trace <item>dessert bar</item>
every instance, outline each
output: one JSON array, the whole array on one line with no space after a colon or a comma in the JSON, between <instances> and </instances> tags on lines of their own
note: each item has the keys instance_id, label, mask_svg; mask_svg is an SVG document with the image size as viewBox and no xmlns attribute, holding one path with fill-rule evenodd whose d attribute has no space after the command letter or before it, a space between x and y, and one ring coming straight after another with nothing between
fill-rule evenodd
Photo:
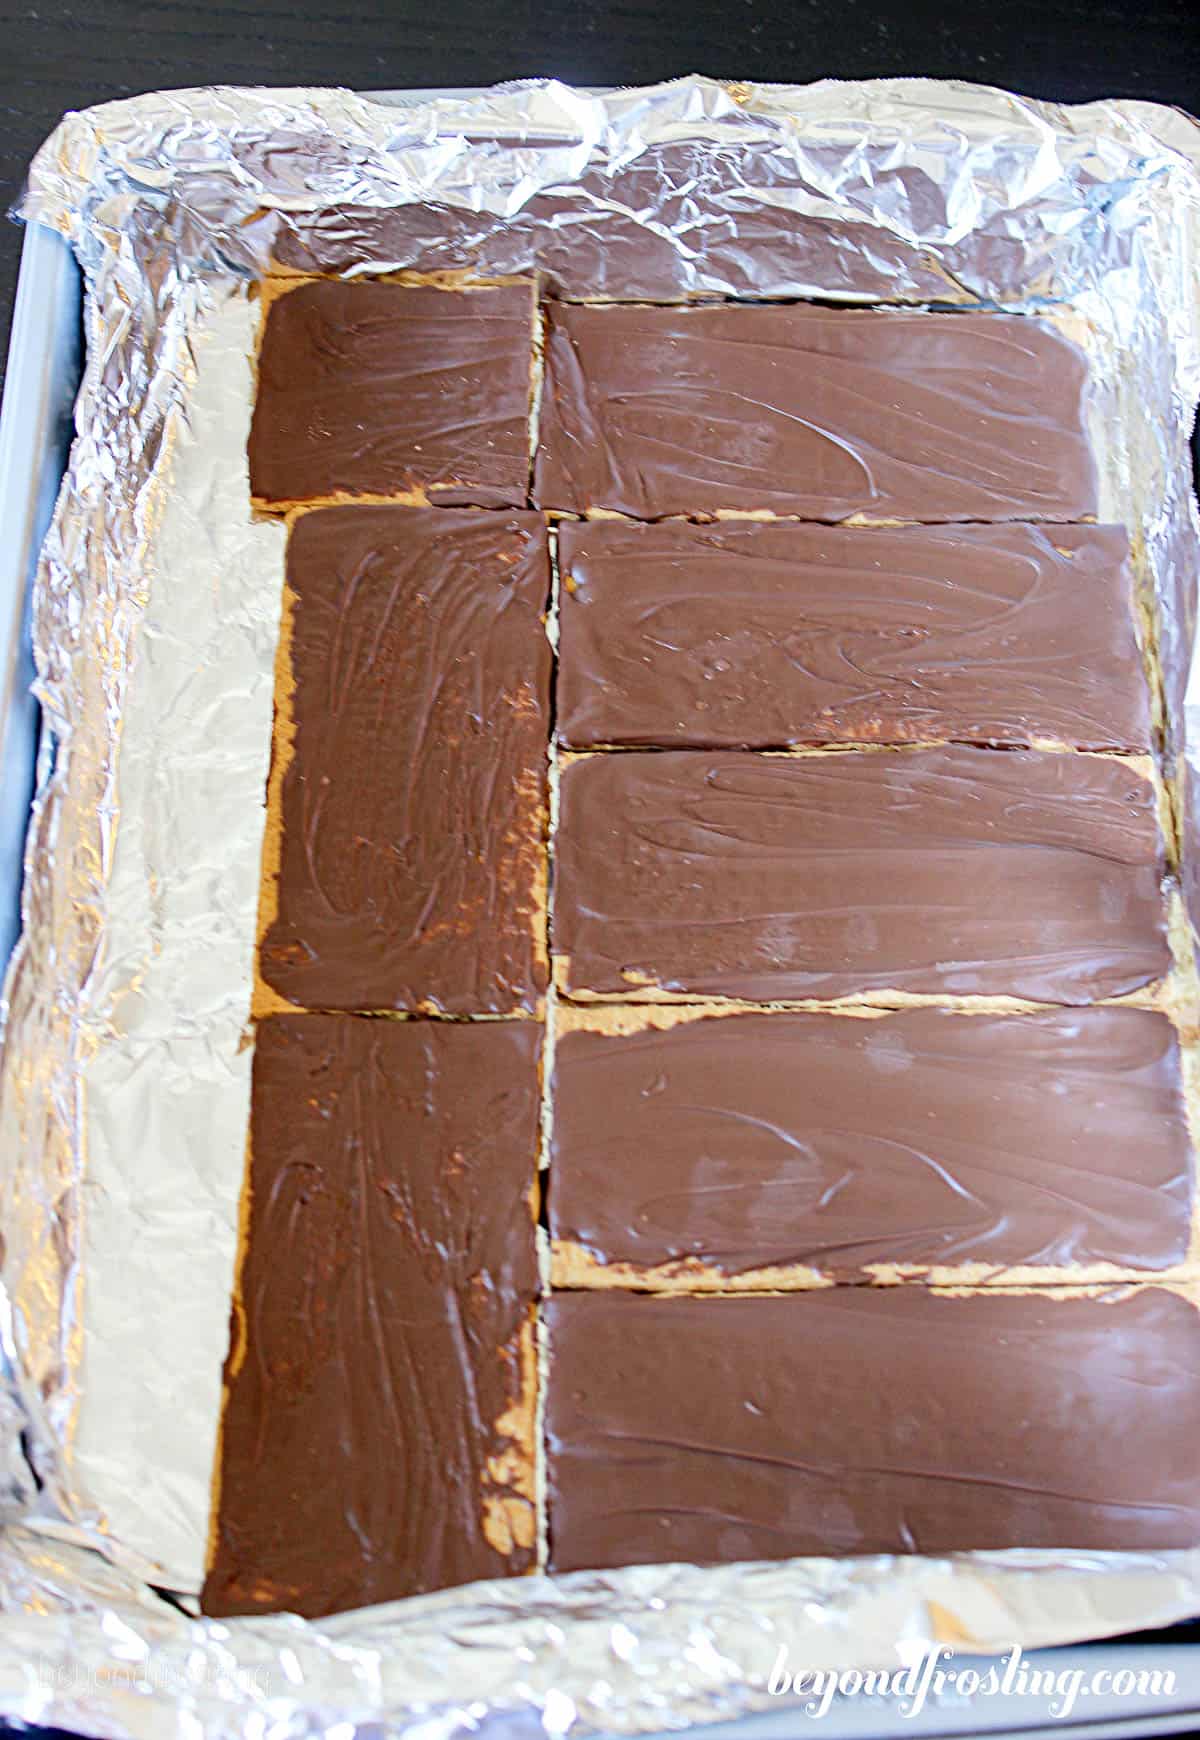
<instances>
[{"instance_id":1,"label":"dessert bar","mask_svg":"<svg viewBox=\"0 0 1200 1740\"><path fill-rule=\"evenodd\" d=\"M899 1279L1089 1281L1119 1272L1164 1270L1187 1259L1191 1242L1192 1166L1178 1039L1166 1016L1147 1010L1111 1006L1005 1016L918 1009L867 1018L809 1012L698 1014L694 1008L562 1008L558 1011L552 1089L554 1111L548 1200L555 1286L629 1286L682 1290L801 1286Z\"/></svg>"},{"instance_id":2,"label":"dessert bar","mask_svg":"<svg viewBox=\"0 0 1200 1740\"><path fill-rule=\"evenodd\" d=\"M750 513L831 521L1077 520L1098 512L1096 475L1084 428L1085 361L1081 351L1047 324L1024 316L831 309L806 305L730 304L709 307L581 306L552 302L546 309L545 370L535 480L536 504L557 512L617 511L637 518Z\"/></svg>"},{"instance_id":3,"label":"dessert bar","mask_svg":"<svg viewBox=\"0 0 1200 1740\"><path fill-rule=\"evenodd\" d=\"M550 582L545 529L539 517L526 513L346 506L304 514L292 529L288 552L283 664L268 822L260 975L279 999L310 1007L347 1010L426 1009L458 1014L532 1010L545 984L546 766L551 655L543 623Z\"/></svg>"},{"instance_id":4,"label":"dessert bar","mask_svg":"<svg viewBox=\"0 0 1200 1740\"><path fill-rule=\"evenodd\" d=\"M1126 535L1120 527L1020 525L865 529L751 521L707 525L600 520L562 523L557 536L561 582L557 731L569 747L632 746L771 749L803 744L956 740L1013 747L1051 741L1081 749L1146 752L1151 744L1148 691L1136 638Z\"/></svg>"},{"instance_id":5,"label":"dessert bar","mask_svg":"<svg viewBox=\"0 0 1200 1740\"><path fill-rule=\"evenodd\" d=\"M212 1545L202 1607L215 1615L286 1608L311 1616L480 1578L517 1574L534 1564L535 1250L539 1030L532 1022L387 1021L310 1014L266 1018L257 1028L244 1248L234 1308Z\"/></svg>"},{"instance_id":6,"label":"dessert bar","mask_svg":"<svg viewBox=\"0 0 1200 1740\"><path fill-rule=\"evenodd\" d=\"M891 993L1007 997L1068 1004L1124 995L1157 981L1169 967L1161 884L1166 867L1149 770L1107 756L943 747L770 756L712 751L623 752L580 756L562 774L554 926L558 981L568 996L720 997L767 1002Z\"/></svg>"},{"instance_id":7,"label":"dessert bar","mask_svg":"<svg viewBox=\"0 0 1200 1740\"><path fill-rule=\"evenodd\" d=\"M922 1288L838 1288L786 1296L701 1299L591 1293L557 1295L548 1303L550 1370L546 1408L551 1569L562 1571L658 1561L721 1562L832 1554L941 1553L1008 1547L1153 1551L1194 1545L1200 1537L1200 1316L1192 1302L1150 1287L1119 1299L997 1293L950 1297Z\"/></svg>"},{"instance_id":8,"label":"dessert bar","mask_svg":"<svg viewBox=\"0 0 1200 1740\"><path fill-rule=\"evenodd\" d=\"M531 282L448 289L401 283L318 281L270 284L258 361L258 389L249 441L250 493L259 506L273 508L351 497L386 497L445 505L524 506L527 501L535 305Z\"/></svg>"}]
</instances>

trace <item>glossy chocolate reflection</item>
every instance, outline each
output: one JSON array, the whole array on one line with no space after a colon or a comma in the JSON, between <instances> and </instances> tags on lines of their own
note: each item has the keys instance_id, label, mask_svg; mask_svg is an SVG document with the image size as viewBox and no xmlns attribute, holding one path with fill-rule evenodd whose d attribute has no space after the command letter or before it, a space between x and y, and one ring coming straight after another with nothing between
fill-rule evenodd
<instances>
[{"instance_id":1,"label":"glossy chocolate reflection","mask_svg":"<svg viewBox=\"0 0 1200 1740\"><path fill-rule=\"evenodd\" d=\"M1010 745L1052 740L1087 749L1147 750L1150 740L1148 689L1136 641L1126 536L1120 527L1030 525L871 529L751 522L645 524L602 520L559 527L559 564L563 575L557 729L564 744L771 748L832 742L909 742L944 738Z\"/></svg>"},{"instance_id":2,"label":"glossy chocolate reflection","mask_svg":"<svg viewBox=\"0 0 1200 1740\"><path fill-rule=\"evenodd\" d=\"M1200 1428L1200 1317L1190 1302L1153 1287L1115 1301L1008 1294L946 1297L917 1287L839 1288L787 1296L702 1299L592 1293L555 1296L547 1307L550 1341L547 1426L551 1568L560 1571L659 1561L724 1562L809 1555L924 1554L1009 1547L1149 1551L1200 1545L1200 1471L1193 1447Z\"/></svg>"},{"instance_id":3,"label":"glossy chocolate reflection","mask_svg":"<svg viewBox=\"0 0 1200 1740\"><path fill-rule=\"evenodd\" d=\"M1161 884L1165 868L1151 782L1127 765L1106 756L951 748L757 757L718 751L597 754L565 768L556 851L554 947L567 993L720 996L763 1002L884 991L1014 996L1053 1003L1075 1003L1124 994L1159 978L1169 967Z\"/></svg>"},{"instance_id":4,"label":"glossy chocolate reflection","mask_svg":"<svg viewBox=\"0 0 1200 1740\"><path fill-rule=\"evenodd\" d=\"M249 442L250 494L267 505L322 500L341 495L427 496L445 505L524 506L527 498L533 323L533 284L454 290L389 283L322 281L303 284L272 300L258 358L258 387Z\"/></svg>"},{"instance_id":5,"label":"glossy chocolate reflection","mask_svg":"<svg viewBox=\"0 0 1200 1740\"><path fill-rule=\"evenodd\" d=\"M719 1278L783 1267L848 1282L868 1279L874 1266L894 1272L971 1264L1069 1269L1100 1263L1138 1270L1166 1268L1187 1256L1192 1205L1191 1158L1175 1029L1160 1013L1125 1008L1091 1008L1037 1015L986 1016L923 1008L871 1019L812 1013L741 1014L681 1020L664 1030L559 1032L555 1048L550 1230L560 1252L555 1279L687 1286L695 1263Z\"/></svg>"},{"instance_id":6,"label":"glossy chocolate reflection","mask_svg":"<svg viewBox=\"0 0 1200 1740\"><path fill-rule=\"evenodd\" d=\"M546 747L551 658L542 620L550 584L545 530L537 515L357 506L315 511L296 522L288 548L294 748L283 779L280 815L268 821L282 829L277 911L261 946L261 974L268 985L299 1006L350 1010L434 1008L454 1014L532 1009L546 981L544 924Z\"/></svg>"},{"instance_id":7,"label":"glossy chocolate reflection","mask_svg":"<svg viewBox=\"0 0 1200 1740\"><path fill-rule=\"evenodd\" d=\"M253 1071L248 1233L227 1367L215 1549L201 1605L215 1615L287 1609L313 1616L530 1568L534 1558L532 1305L538 1287L531 1196L537 1167L539 1029L532 1023L395 1022L304 1014L269 1019L259 1024Z\"/></svg>"},{"instance_id":8,"label":"glossy chocolate reflection","mask_svg":"<svg viewBox=\"0 0 1200 1740\"><path fill-rule=\"evenodd\" d=\"M1096 478L1084 431L1085 362L1082 353L1049 327L1023 316L835 310L807 305L726 305L704 308L550 306L546 330L546 363L534 495L541 507L580 513L597 507L639 517L765 511L833 522L856 516L920 521L1074 519L1097 512Z\"/></svg>"}]
</instances>

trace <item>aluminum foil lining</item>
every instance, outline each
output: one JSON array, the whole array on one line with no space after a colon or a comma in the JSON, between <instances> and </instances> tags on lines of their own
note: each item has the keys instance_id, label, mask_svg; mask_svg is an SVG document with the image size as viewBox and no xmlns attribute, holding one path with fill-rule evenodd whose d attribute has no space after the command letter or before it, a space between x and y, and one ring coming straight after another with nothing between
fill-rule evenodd
<instances>
[{"instance_id":1,"label":"aluminum foil lining","mask_svg":"<svg viewBox=\"0 0 1200 1740\"><path fill-rule=\"evenodd\" d=\"M763 88L695 79L600 96L541 81L474 94L371 101L340 91L203 90L149 95L67 116L36 158L21 211L66 236L85 268L88 357L73 450L35 586L36 683L48 728L28 846L24 933L7 976L0 1135L5 1274L0 1330L12 1377L0 1411L0 1712L110 1735L505 1737L648 1731L764 1708L779 1647L808 1668L902 1666L927 1642L994 1651L1110 1635L1200 1612L1200 1555L1013 1554L625 1570L484 1584L310 1624L290 1617L210 1623L192 1616L204 1555L249 1100L248 1012L283 554L281 527L250 521L244 451L252 394L253 280L269 266L330 272L537 270L558 295L593 298L798 297L994 305L1049 314L1088 349L1104 515L1129 525L1142 593L1154 603L1168 709L1168 772L1200 774L1200 744L1184 736L1200 549L1188 440L1200 384L1200 126L1179 112L1128 100L1065 109L978 87L914 80Z\"/></svg>"}]
</instances>

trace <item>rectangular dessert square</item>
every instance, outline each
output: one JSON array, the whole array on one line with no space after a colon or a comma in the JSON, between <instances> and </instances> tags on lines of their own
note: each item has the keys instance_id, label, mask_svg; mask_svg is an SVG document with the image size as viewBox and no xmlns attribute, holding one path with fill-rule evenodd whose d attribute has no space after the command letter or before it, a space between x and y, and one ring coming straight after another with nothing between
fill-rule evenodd
<instances>
[{"instance_id":1,"label":"rectangular dessert square","mask_svg":"<svg viewBox=\"0 0 1200 1740\"><path fill-rule=\"evenodd\" d=\"M604 1293L556 1294L548 1304L547 1444L551 1570L562 1571L664 1561L708 1563L792 1557L1032 1548L1151 1551L1200 1545L1200 1469L1194 1448L1200 1425L1200 1318L1192 1302L1159 1287L1107 1299L1025 1292L946 1297L926 1288L836 1288L800 1294L709 1299Z\"/></svg>"},{"instance_id":2,"label":"rectangular dessert square","mask_svg":"<svg viewBox=\"0 0 1200 1740\"><path fill-rule=\"evenodd\" d=\"M530 1010L545 985L546 780L551 655L544 628L549 572L545 527L535 514L359 506L319 510L298 519L288 546L284 661L268 817L261 975L274 992L298 1006L344 1010L427 1009L457 1014Z\"/></svg>"},{"instance_id":3,"label":"rectangular dessert square","mask_svg":"<svg viewBox=\"0 0 1200 1740\"><path fill-rule=\"evenodd\" d=\"M1165 869L1154 786L1145 772L1109 756L952 747L765 756L716 751L611 752L577 758L563 770L556 850L554 937L558 981L568 995L724 997L759 1002L842 997L872 992L1011 996L1063 1005L1122 995L1156 981L1169 967L1161 883Z\"/></svg>"},{"instance_id":4,"label":"rectangular dessert square","mask_svg":"<svg viewBox=\"0 0 1200 1740\"><path fill-rule=\"evenodd\" d=\"M1176 1032L1163 1014L1123 1006L1011 1015L963 1014L929 1007L872 1018L810 1012L708 1014L641 1008L587 1010L560 1005L554 1060L549 1215L555 1286L789 1287L922 1276L941 1281L1098 1280L1126 1271L1159 1271L1187 1260L1192 1220L1192 1161Z\"/></svg>"},{"instance_id":5,"label":"rectangular dessert square","mask_svg":"<svg viewBox=\"0 0 1200 1740\"><path fill-rule=\"evenodd\" d=\"M706 524L601 520L563 523L558 531L561 586L557 728L560 742L579 749L605 745L778 748L799 744L957 740L1014 746L1053 741L1079 748L1145 752L1150 746L1149 695L1136 638L1126 535L1121 527L1013 525L866 529L752 521Z\"/></svg>"},{"instance_id":6,"label":"rectangular dessert square","mask_svg":"<svg viewBox=\"0 0 1200 1740\"><path fill-rule=\"evenodd\" d=\"M201 1605L215 1615L286 1609L313 1616L482 1578L521 1574L534 1564L535 1217L540 1029L530 1022L458 1023L378 1020L317 1014L266 1018L258 1027L254 1064L245 1245L232 1322L213 1547Z\"/></svg>"},{"instance_id":7,"label":"rectangular dessert square","mask_svg":"<svg viewBox=\"0 0 1200 1740\"><path fill-rule=\"evenodd\" d=\"M1071 520L1097 513L1097 484L1084 425L1085 357L1071 342L1035 319L1017 315L846 310L804 305L732 304L705 307L587 306L547 305L545 368L535 472L536 504L560 512L618 511L634 517L760 513L823 520Z\"/></svg>"},{"instance_id":8,"label":"rectangular dessert square","mask_svg":"<svg viewBox=\"0 0 1200 1740\"><path fill-rule=\"evenodd\" d=\"M449 289L389 282L317 280L271 293L259 352L257 396L249 440L250 495L266 508L365 495L494 507L527 505L535 300L533 282Z\"/></svg>"}]
</instances>

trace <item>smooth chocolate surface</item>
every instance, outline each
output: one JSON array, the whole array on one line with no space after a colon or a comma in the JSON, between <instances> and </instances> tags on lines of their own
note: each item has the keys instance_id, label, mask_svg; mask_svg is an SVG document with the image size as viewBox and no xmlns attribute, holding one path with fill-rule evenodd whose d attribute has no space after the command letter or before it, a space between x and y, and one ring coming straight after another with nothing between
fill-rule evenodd
<instances>
[{"instance_id":1,"label":"smooth chocolate surface","mask_svg":"<svg viewBox=\"0 0 1200 1740\"><path fill-rule=\"evenodd\" d=\"M324 281L303 284L271 302L259 354L257 395L249 440L250 494L267 504L319 500L339 495L404 495L424 492L444 505L525 506L529 479L529 423L533 330L533 284L457 290L389 283Z\"/></svg>"},{"instance_id":2,"label":"smooth chocolate surface","mask_svg":"<svg viewBox=\"0 0 1200 1740\"><path fill-rule=\"evenodd\" d=\"M531 1023L397 1022L304 1014L267 1019L258 1026L253 1077L248 1237L228 1360L215 1551L201 1604L215 1615L286 1609L312 1616L532 1567L534 1553L529 1325L537 1281L531 1196L537 1163L539 1030Z\"/></svg>"},{"instance_id":3,"label":"smooth chocolate surface","mask_svg":"<svg viewBox=\"0 0 1200 1740\"><path fill-rule=\"evenodd\" d=\"M843 996L874 990L1015 996L1059 1004L1124 994L1159 978L1169 967L1161 888L1164 865L1152 785L1126 765L1107 757L949 747L892 751L848 751L789 757L710 751L619 752L582 757L562 773L553 942L568 993L677 993L767 1001Z\"/></svg>"},{"instance_id":4,"label":"smooth chocolate surface","mask_svg":"<svg viewBox=\"0 0 1200 1740\"><path fill-rule=\"evenodd\" d=\"M531 1009L545 983L543 910L545 793L550 655L542 618L550 585L545 530L537 515L359 506L322 510L299 519L288 548L288 583L295 596L291 634L295 744L283 785L278 913L261 946L261 974L269 985L296 1004L335 1009L436 1008L453 1014Z\"/></svg>"},{"instance_id":5,"label":"smooth chocolate surface","mask_svg":"<svg viewBox=\"0 0 1200 1740\"><path fill-rule=\"evenodd\" d=\"M871 529L756 522L646 524L604 520L560 526L561 592L557 730L564 744L772 748L831 742L907 742L945 738L1010 745L1050 739L1082 748L1145 751L1150 743L1148 690L1136 641L1126 535L1120 527L1026 525Z\"/></svg>"},{"instance_id":6,"label":"smooth chocolate surface","mask_svg":"<svg viewBox=\"0 0 1200 1740\"><path fill-rule=\"evenodd\" d=\"M534 499L544 508L578 512L600 507L639 517L760 511L836 522L853 516L920 521L1074 519L1097 512L1096 477L1084 430L1085 361L1081 352L1049 327L1024 316L839 310L807 305L727 305L703 308L549 305Z\"/></svg>"},{"instance_id":7,"label":"smooth chocolate surface","mask_svg":"<svg viewBox=\"0 0 1200 1740\"><path fill-rule=\"evenodd\" d=\"M690 1258L730 1276L765 1267L803 1265L839 1280L863 1280L869 1265L1085 1265L1098 1262L1151 1271L1185 1260L1191 1220L1191 1161L1176 1036L1167 1018L1129 1008L1091 1008L1036 1015L984 1016L921 1008L876 1019L784 1012L709 1017L626 1035L567 1030L556 1039L549 1204L551 1237L582 1247L600 1262L648 1269Z\"/></svg>"},{"instance_id":8,"label":"smooth chocolate surface","mask_svg":"<svg viewBox=\"0 0 1200 1740\"><path fill-rule=\"evenodd\" d=\"M1200 1318L1191 1303L1157 1288L1114 1301L1022 1295L947 1297L912 1288L839 1288L789 1296L701 1299L591 1293L557 1296L549 1302L550 1356L547 1402L551 1568L560 1571L662 1561L719 1562L824 1555L1028 1548L1152 1550L1200 1545Z\"/></svg>"}]
</instances>

